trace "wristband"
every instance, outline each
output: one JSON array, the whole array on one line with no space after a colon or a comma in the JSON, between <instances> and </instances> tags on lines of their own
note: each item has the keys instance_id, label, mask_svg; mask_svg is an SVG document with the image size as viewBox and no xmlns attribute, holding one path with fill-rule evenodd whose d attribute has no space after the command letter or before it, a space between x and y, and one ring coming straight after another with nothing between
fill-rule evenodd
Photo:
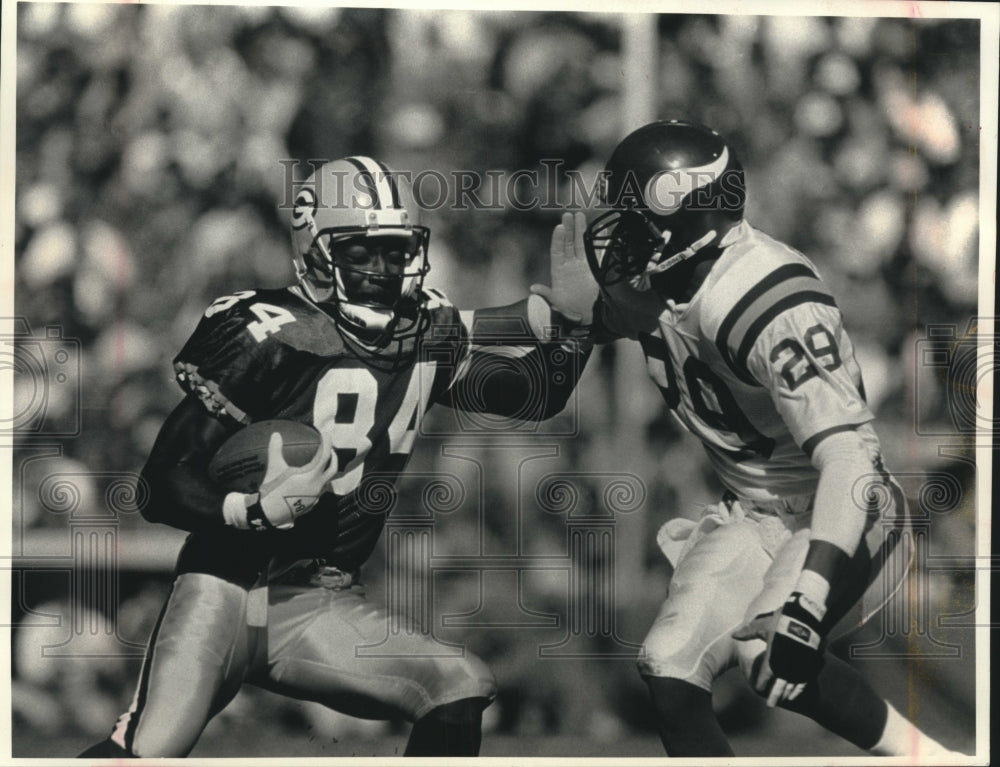
<instances>
[{"instance_id":1,"label":"wristband","mask_svg":"<svg viewBox=\"0 0 1000 767\"><path fill-rule=\"evenodd\" d=\"M248 529L247 512L248 503L252 496L238 492L231 492L226 495L223 504L223 517L226 524L239 529Z\"/></svg>"},{"instance_id":2,"label":"wristband","mask_svg":"<svg viewBox=\"0 0 1000 767\"><path fill-rule=\"evenodd\" d=\"M828 584L834 582L844 574L849 569L851 557L839 546L827 540L814 538L810 540L802 572L811 571L825 579Z\"/></svg>"},{"instance_id":3,"label":"wristband","mask_svg":"<svg viewBox=\"0 0 1000 767\"><path fill-rule=\"evenodd\" d=\"M826 611L826 603L830 589L830 584L823 576L811 570L804 569L800 575L795 589L800 595L799 601L802 607L809 611L818 621L822 621Z\"/></svg>"}]
</instances>

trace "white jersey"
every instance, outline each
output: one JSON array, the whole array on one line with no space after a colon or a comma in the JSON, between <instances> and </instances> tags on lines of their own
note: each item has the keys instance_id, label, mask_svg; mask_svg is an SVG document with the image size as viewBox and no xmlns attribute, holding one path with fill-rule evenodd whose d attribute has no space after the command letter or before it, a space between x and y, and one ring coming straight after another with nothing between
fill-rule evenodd
<instances>
[{"instance_id":1,"label":"white jersey","mask_svg":"<svg viewBox=\"0 0 1000 767\"><path fill-rule=\"evenodd\" d=\"M652 291L639 292L621 284L605 290L602 320L610 332L637 339L643 347L649 373L681 425L701 440L722 482L738 497L761 501L815 492L818 475L810 460L811 451L825 435L856 428L868 446L874 463L879 448L853 347L843 327L841 312L810 261L804 256L743 222L721 241L722 253L693 298L684 305L665 300Z\"/></svg>"}]
</instances>

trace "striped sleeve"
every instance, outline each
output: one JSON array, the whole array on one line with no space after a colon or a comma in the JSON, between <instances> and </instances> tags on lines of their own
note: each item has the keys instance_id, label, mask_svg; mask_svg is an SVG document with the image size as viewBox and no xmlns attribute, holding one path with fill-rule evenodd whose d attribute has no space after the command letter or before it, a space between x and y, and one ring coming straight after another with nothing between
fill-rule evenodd
<instances>
[{"instance_id":1,"label":"striped sleeve","mask_svg":"<svg viewBox=\"0 0 1000 767\"><path fill-rule=\"evenodd\" d=\"M716 332L715 343L722 357L739 379L750 385L761 385L748 368L747 358L761 334L780 314L803 304L820 304L836 308L836 302L816 273L806 263L796 262L779 266L751 286L724 316Z\"/></svg>"},{"instance_id":2,"label":"striped sleeve","mask_svg":"<svg viewBox=\"0 0 1000 767\"><path fill-rule=\"evenodd\" d=\"M267 394L265 383L274 355L275 342L269 336L263 343L255 341L250 333L246 332L248 320L244 301L228 309L202 317L195 331L173 360L175 376L180 386L186 391L197 396L210 414L218 418L229 417L242 424L247 424L264 404Z\"/></svg>"},{"instance_id":3,"label":"striped sleeve","mask_svg":"<svg viewBox=\"0 0 1000 767\"><path fill-rule=\"evenodd\" d=\"M807 455L827 436L852 429L874 418L865 401L859 368L851 341L843 328L839 309L820 303L805 301L783 312L758 334L745 360L748 372L767 389L776 409L795 441Z\"/></svg>"}]
</instances>

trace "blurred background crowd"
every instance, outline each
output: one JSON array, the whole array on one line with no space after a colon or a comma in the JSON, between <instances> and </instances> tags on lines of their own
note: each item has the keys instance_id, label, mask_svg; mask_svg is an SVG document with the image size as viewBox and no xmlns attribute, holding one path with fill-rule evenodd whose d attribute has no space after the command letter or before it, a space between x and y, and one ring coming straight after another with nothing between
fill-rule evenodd
<instances>
[{"instance_id":1,"label":"blurred background crowd","mask_svg":"<svg viewBox=\"0 0 1000 767\"><path fill-rule=\"evenodd\" d=\"M58 455L24 438L15 454L15 552L34 557L70 550L67 529L103 515L111 482L140 469L164 417L181 398L169 364L212 299L246 288L290 283L289 238L279 203L286 198L290 160L331 159L353 153L371 154L400 170L539 172L538 196L561 193L546 186L543 159L594 180L625 131L622 102L628 78L653 78L656 116L695 119L728 136L747 168L750 222L808 254L830 283L856 346L887 457L931 525L928 552L971 562L975 531L971 465L938 457L937 446L956 430L954 367L926 349L953 356L968 348L967 325L977 312L979 141L979 25L968 20L660 15L654 21L658 49L654 72L635 71L624 64L622 16L612 14L474 12L323 8L203 7L28 3L17 7L16 310L38 339L22 349L47 361L16 381L15 413L45 407L38 423L79 425ZM594 354L572 407L539 434L517 433L524 452L559 444L559 455L539 458L539 472L584 471L578 505L601 506L601 475L624 471L642 479L640 496L616 521L616 630L624 642L639 642L668 586L669 568L655 546L657 526L675 515L693 516L720 493L705 460L673 424L655 388L645 383L639 350L616 343ZM513 630L501 600L474 598L487 576L435 577L437 605L447 612L480 615L480 624L440 630L447 641L463 641L492 664L502 689L487 723L493 733L552 736L583 733L611 743L637 731L658 755L639 679L630 661L540 661L535 648L566 633L545 623ZM108 603L70 608L67 579L25 570L14 593L15 755L43 755L45 738L102 736L133 693L136 658L62 659L41 648L64 642L77 625L104 625ZM447 472L470 488L435 524L435 552L467 554L472 540L485 550L545 554L565 549L567 517L519 480L523 451L462 446L462 428L446 413L435 415L411 465L417 473ZM425 216L432 230L429 281L462 307L505 304L521 298L530 282L546 281L548 240L559 211L506 205L477 210L438 206ZM165 595L178 538L129 514L112 515L118 550L117 635L88 654L110 654L121 640L142 645ZM943 714L928 730L955 747L971 742L974 681L971 629L937 627L930 636L891 635L884 646L922 651L920 688ZM312 706L246 691L213 728L264 708L301 741L397 733L399 724L361 723ZM931 616L973 608L970 573L958 567L925 576ZM757 703L735 683L721 685L716 702L732 731L770 732ZM526 573L522 605L539 614L566 614L565 577ZM884 659L869 669L906 704L912 666ZM421 504L420 477L401 485L400 508ZM381 548L365 574L377 596L384 573ZM943 490L925 492L926 472L941 473ZM53 475L72 477L73 491L45 485ZM956 327L954 335L927 339L929 325ZM38 381L58 368L69 377ZM508 440L488 423L490 440Z\"/></svg>"}]
</instances>

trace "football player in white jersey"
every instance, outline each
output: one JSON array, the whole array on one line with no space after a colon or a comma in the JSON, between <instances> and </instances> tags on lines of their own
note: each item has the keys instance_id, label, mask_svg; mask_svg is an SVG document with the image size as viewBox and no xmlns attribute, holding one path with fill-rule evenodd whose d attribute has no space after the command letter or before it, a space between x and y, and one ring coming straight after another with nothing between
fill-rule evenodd
<instances>
[{"instance_id":1,"label":"football player in white jersey","mask_svg":"<svg viewBox=\"0 0 1000 767\"><path fill-rule=\"evenodd\" d=\"M552 286L531 286L556 309L579 322L578 332L598 342L627 337L641 343L650 375L680 424L699 439L727 492L694 521L677 518L664 525L657 540L675 567L669 594L646 637L639 667L651 693L664 746L669 756L721 756L733 753L711 707L712 680L735 664L768 703L802 713L873 754L933 757L949 752L907 722L849 665L824 651L832 628L846 618L858 625L878 610L897 587L911 559L904 497L884 466L859 367L837 303L808 258L744 221L744 172L730 145L714 131L691 123L667 120L647 125L628 135L614 150L602 179L601 201L611 208L586 227L582 213L565 214L554 236Z\"/></svg>"}]
</instances>

